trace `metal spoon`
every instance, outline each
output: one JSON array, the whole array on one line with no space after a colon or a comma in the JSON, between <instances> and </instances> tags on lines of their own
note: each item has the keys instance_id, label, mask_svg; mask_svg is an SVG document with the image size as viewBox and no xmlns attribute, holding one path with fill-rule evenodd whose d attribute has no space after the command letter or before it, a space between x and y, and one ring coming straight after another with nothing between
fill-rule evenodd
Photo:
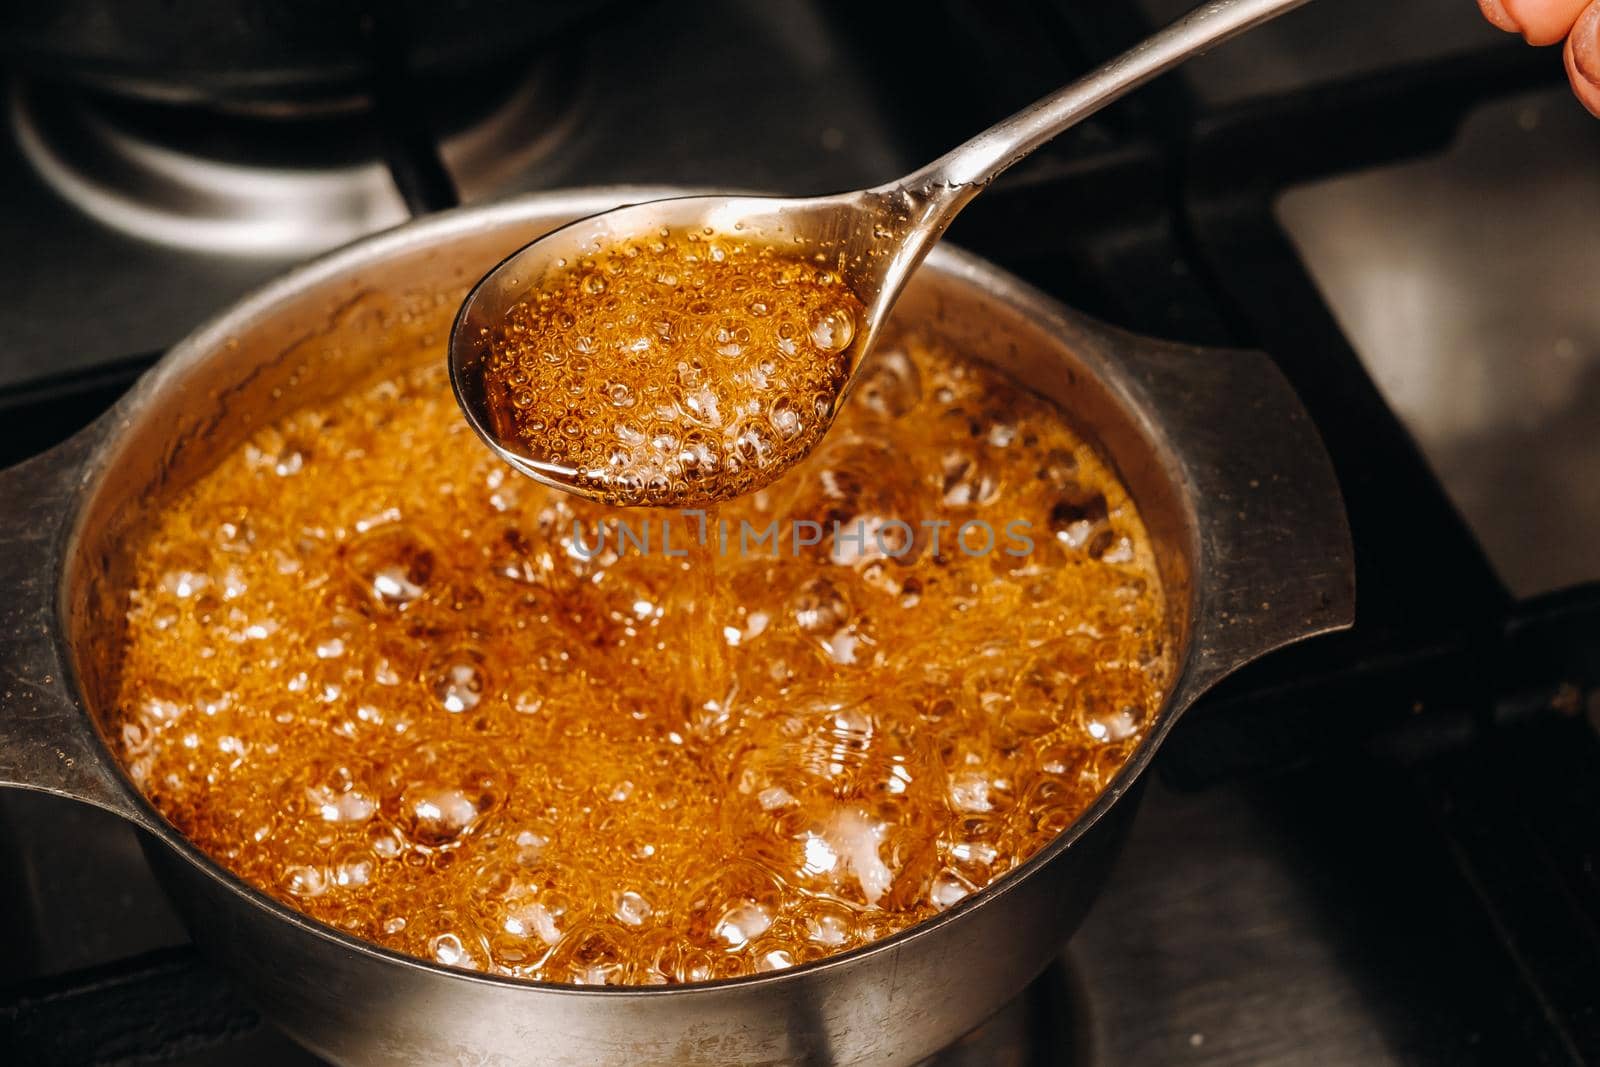
<instances>
[{"instance_id":1,"label":"metal spoon","mask_svg":"<svg viewBox=\"0 0 1600 1067\"><path fill-rule=\"evenodd\" d=\"M484 378L489 336L512 307L540 285L542 279L605 248L667 228L676 231L709 230L756 239L802 240L806 247L827 249L844 281L865 306L865 321L857 328L852 346L852 375L874 343L911 274L962 208L1004 171L1065 130L1186 59L1303 4L1308 0L1213 0L1075 82L1011 116L904 179L863 191L804 199L715 195L666 199L623 207L574 222L526 245L489 272L468 295L453 326L449 346L450 375L455 394L474 430L508 463L542 483L580 495L599 497L595 489L580 482L574 470L534 453L528 442L497 434ZM614 493L608 498L619 503L654 503L644 498L618 500Z\"/></svg>"}]
</instances>

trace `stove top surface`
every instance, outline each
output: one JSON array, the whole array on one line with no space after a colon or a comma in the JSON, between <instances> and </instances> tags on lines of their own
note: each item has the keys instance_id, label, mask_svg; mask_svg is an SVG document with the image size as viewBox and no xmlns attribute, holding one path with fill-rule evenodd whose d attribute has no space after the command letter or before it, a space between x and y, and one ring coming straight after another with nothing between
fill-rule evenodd
<instances>
[{"instance_id":1,"label":"stove top surface","mask_svg":"<svg viewBox=\"0 0 1600 1067\"><path fill-rule=\"evenodd\" d=\"M1600 825L1600 562L1592 545L1600 406L1585 402L1600 359L1592 280L1600 276L1591 225L1600 201L1600 134L1559 87L1560 66L1481 27L1458 0L1314 6L1147 89L1044 151L972 205L951 236L1087 312L1133 330L1190 342L1262 347L1277 359L1319 424L1339 472L1357 542L1360 615L1356 632L1282 654L1232 680L1193 713L1166 745L1117 873L1056 967L991 1024L938 1060L950 1064L1577 1064L1600 1061ZM554 139L494 181L457 180L469 200L565 185L663 181L812 193L867 185L905 171L1178 13L1188 0L1090 6L1055 0L1013 9L964 0L855 6L833 1L743 6L727 3L623 6L575 38L583 50L562 124L533 111L516 120ZM197 960L151 879L133 833L111 816L40 795L0 794L0 1061L33 1063L313 1064ZM0 463L24 458L94 417L162 350L240 294L304 256L224 253L138 237L77 206L38 170L22 136L0 142L0 232L25 253L0 260L0 407L11 430ZM371 226L398 220L405 198L378 187Z\"/></svg>"}]
</instances>

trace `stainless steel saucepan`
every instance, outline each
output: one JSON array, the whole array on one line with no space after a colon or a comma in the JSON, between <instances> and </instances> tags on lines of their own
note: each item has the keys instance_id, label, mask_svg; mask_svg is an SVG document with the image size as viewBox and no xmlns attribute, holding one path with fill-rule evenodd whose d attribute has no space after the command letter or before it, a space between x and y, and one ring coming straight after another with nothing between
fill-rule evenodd
<instances>
[{"instance_id":1,"label":"stainless steel saucepan","mask_svg":"<svg viewBox=\"0 0 1600 1067\"><path fill-rule=\"evenodd\" d=\"M344 248L260 290L183 340L108 414L57 449L0 474L0 785L42 790L107 808L140 827L152 865L197 942L281 1028L334 1063L443 1065L727 1063L910 1064L955 1041L1019 992L1057 953L1085 912L1129 824L1137 781L1175 720L1224 675L1277 647L1350 624L1353 608L1351 548L1338 488L1320 440L1289 386L1264 355L1188 348L1133 337L1086 320L992 266L946 246L933 250L896 312L987 358L1061 405L1113 461L1143 514L1158 552L1179 670L1154 728L1108 790L1055 842L1003 879L924 924L856 951L778 973L681 987L585 988L532 983L452 970L372 946L310 920L242 883L195 848L142 799L111 755L103 732L125 607L127 531L255 429L418 351L418 326L439 360L458 299L488 267L538 234L586 214L682 191L627 188L540 195L431 217Z\"/></svg>"}]
</instances>

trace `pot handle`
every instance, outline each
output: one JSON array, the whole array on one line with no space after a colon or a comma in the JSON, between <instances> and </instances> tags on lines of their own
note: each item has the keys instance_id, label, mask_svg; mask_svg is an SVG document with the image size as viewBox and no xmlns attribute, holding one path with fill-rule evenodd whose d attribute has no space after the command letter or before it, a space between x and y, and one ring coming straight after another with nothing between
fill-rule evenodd
<instances>
[{"instance_id":1,"label":"pot handle","mask_svg":"<svg viewBox=\"0 0 1600 1067\"><path fill-rule=\"evenodd\" d=\"M1350 628L1355 618L1355 569L1351 536L1337 476L1317 429L1287 379L1267 355L1254 351L1192 348L1123 337L1111 342L1133 374L1144 407L1168 442L1167 458L1191 502L1198 563L1193 581L1191 655L1174 701L1184 708L1227 675L1271 651L1308 638Z\"/></svg>"},{"instance_id":2,"label":"pot handle","mask_svg":"<svg viewBox=\"0 0 1600 1067\"><path fill-rule=\"evenodd\" d=\"M99 806L149 829L153 821L114 767L66 676L65 663L57 638L57 595L64 555L64 517L72 513L85 461L98 436L93 427L47 453L0 472L0 498L6 511L0 514L0 785L45 792Z\"/></svg>"}]
</instances>

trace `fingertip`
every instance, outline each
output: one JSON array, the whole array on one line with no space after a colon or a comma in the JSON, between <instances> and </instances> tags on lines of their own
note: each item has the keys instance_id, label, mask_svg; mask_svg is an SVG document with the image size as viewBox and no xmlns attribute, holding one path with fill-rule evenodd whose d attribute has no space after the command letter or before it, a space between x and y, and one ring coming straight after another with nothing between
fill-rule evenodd
<instances>
[{"instance_id":1,"label":"fingertip","mask_svg":"<svg viewBox=\"0 0 1600 1067\"><path fill-rule=\"evenodd\" d=\"M1515 33L1521 33L1520 28L1512 17L1508 13L1500 0L1478 0L1479 7L1485 18L1492 24L1503 31Z\"/></svg>"},{"instance_id":2,"label":"fingertip","mask_svg":"<svg viewBox=\"0 0 1600 1067\"><path fill-rule=\"evenodd\" d=\"M1584 79L1577 75L1573 75L1573 88L1580 103L1596 118L1600 118L1600 86Z\"/></svg>"},{"instance_id":3,"label":"fingertip","mask_svg":"<svg viewBox=\"0 0 1600 1067\"><path fill-rule=\"evenodd\" d=\"M1566 37L1583 10L1588 6L1590 0L1493 0L1516 32L1520 32L1528 44L1541 47L1559 43Z\"/></svg>"},{"instance_id":4,"label":"fingertip","mask_svg":"<svg viewBox=\"0 0 1600 1067\"><path fill-rule=\"evenodd\" d=\"M1567 41L1564 56L1568 73L1578 99L1591 112L1600 118L1600 0L1596 0L1579 17Z\"/></svg>"}]
</instances>

